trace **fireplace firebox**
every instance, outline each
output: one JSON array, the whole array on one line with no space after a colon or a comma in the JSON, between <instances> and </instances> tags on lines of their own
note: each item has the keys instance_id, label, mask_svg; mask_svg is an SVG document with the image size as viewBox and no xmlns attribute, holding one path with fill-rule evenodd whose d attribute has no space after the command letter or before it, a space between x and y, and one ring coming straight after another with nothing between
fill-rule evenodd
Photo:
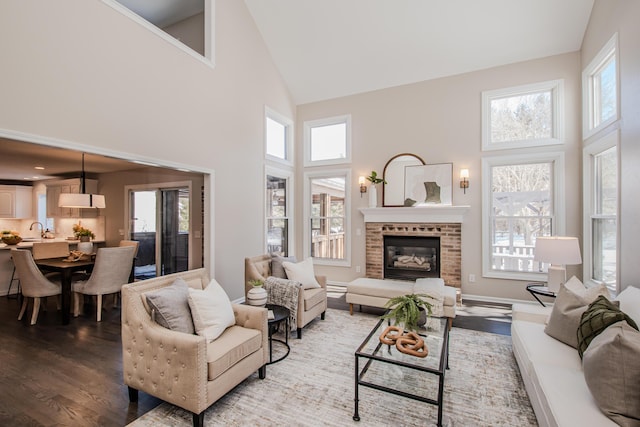
<instances>
[{"instance_id":1,"label":"fireplace firebox","mask_svg":"<svg viewBox=\"0 0 640 427\"><path fill-rule=\"evenodd\" d=\"M406 280L414 280L418 278L433 277L440 277L440 237L412 236L384 236L384 278Z\"/></svg>"}]
</instances>

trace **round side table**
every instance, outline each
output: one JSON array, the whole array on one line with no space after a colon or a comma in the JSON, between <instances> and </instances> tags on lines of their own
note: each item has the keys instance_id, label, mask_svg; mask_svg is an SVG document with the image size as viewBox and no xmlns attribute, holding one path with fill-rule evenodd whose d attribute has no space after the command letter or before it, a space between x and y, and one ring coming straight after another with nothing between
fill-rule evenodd
<instances>
[{"instance_id":1,"label":"round side table","mask_svg":"<svg viewBox=\"0 0 640 427\"><path fill-rule=\"evenodd\" d=\"M268 319L269 350L269 362L266 364L272 364L280 361L286 358L290 352L290 348L288 344L290 324L289 322L290 316L290 311L288 308L281 306L267 303L266 308L274 313L274 319ZM274 360L273 359L273 343L275 342L285 346L286 350L285 354ZM273 338L273 334L277 331L279 326L284 321L285 329L285 341L279 339Z\"/></svg>"},{"instance_id":2,"label":"round side table","mask_svg":"<svg viewBox=\"0 0 640 427\"><path fill-rule=\"evenodd\" d=\"M547 297L556 298L557 294L549 289L543 282L537 282L528 284L526 288L529 293L544 307L546 305L539 299L538 295Z\"/></svg>"}]
</instances>

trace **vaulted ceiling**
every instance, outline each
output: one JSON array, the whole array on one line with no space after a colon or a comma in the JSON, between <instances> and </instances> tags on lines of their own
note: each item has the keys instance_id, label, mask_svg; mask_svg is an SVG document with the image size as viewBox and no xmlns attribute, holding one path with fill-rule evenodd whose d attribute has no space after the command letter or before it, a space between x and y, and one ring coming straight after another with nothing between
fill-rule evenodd
<instances>
[{"instance_id":1,"label":"vaulted ceiling","mask_svg":"<svg viewBox=\"0 0 640 427\"><path fill-rule=\"evenodd\" d=\"M301 104L453 75L580 50L594 0L298 0L244 0L272 56L297 104Z\"/></svg>"}]
</instances>

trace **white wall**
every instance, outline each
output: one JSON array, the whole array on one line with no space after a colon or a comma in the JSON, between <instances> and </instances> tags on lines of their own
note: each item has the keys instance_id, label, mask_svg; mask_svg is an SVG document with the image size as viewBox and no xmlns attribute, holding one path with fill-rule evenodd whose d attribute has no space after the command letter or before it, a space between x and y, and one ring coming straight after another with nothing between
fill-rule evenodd
<instances>
[{"instance_id":1,"label":"white wall","mask_svg":"<svg viewBox=\"0 0 640 427\"><path fill-rule=\"evenodd\" d=\"M620 128L620 176L621 180L620 195L619 225L620 231L619 279L621 288L631 285L640 286L640 264L637 257L640 252L640 200L637 187L640 182L640 27L638 23L640 19L640 2L633 0L596 0L583 42L582 53L582 68L586 67L598 52L613 35L618 31L619 49L619 77L621 93L620 102L621 120L612 126Z\"/></svg>"},{"instance_id":2,"label":"white wall","mask_svg":"<svg viewBox=\"0 0 640 427\"><path fill-rule=\"evenodd\" d=\"M215 275L233 300L243 295L243 258L263 252L263 170L263 139L264 104L294 118L295 109L290 96L243 2L235 0L216 0L216 67L212 68L190 56L100 1L72 1L40 2L6 0L0 3L0 52L3 68L0 84L0 130L41 136L101 151L108 150L215 171L215 251L210 261L215 267Z\"/></svg>"},{"instance_id":3,"label":"white wall","mask_svg":"<svg viewBox=\"0 0 640 427\"><path fill-rule=\"evenodd\" d=\"M302 145L302 122L309 120L351 113L353 126L352 203L352 264L351 268L331 267L316 267L319 271L338 281L349 281L365 273L365 238L363 217L358 209L367 206L367 197L359 198L357 177L376 170L380 175L387 160L397 153L408 152L417 154L428 163L453 163L454 184L458 183L459 169L467 167L470 171L470 186L465 195L457 184L453 189L453 205L471 205L462 228L462 271L463 293L501 298L531 299L525 291L525 283L518 281L482 278L481 205L481 157L496 153L481 153L481 91L564 78L565 96L565 147L548 149L565 151L567 198L566 196L567 235L581 236L580 129L580 53L571 53L445 78L315 103L297 106L297 131L298 147ZM297 199L302 200L302 171L298 171ZM298 221L298 248L300 248L304 221ZM468 274L476 274L476 284L468 283ZM570 268L569 274L580 274L579 268ZM356 273L355 266L361 266L363 273ZM302 152L298 149L298 160L301 165ZM362 236L355 235L358 228L362 230Z\"/></svg>"}]
</instances>

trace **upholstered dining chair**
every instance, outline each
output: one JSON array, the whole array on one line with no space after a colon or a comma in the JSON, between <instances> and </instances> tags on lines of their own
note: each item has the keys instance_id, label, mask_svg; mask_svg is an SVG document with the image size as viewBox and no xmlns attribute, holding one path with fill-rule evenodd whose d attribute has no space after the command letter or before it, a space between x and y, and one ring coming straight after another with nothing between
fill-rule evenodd
<instances>
[{"instance_id":1,"label":"upholstered dining chair","mask_svg":"<svg viewBox=\"0 0 640 427\"><path fill-rule=\"evenodd\" d=\"M95 265L89 279L85 281L77 281L72 283L73 298L74 304L74 317L78 316L80 312L83 300L83 295L91 295L96 297L97 314L95 319L99 322L101 318L103 295L115 294L120 292L123 285L127 283L133 262L134 246L99 248L97 252Z\"/></svg>"},{"instance_id":2,"label":"upholstered dining chair","mask_svg":"<svg viewBox=\"0 0 640 427\"><path fill-rule=\"evenodd\" d=\"M34 260L51 258L61 258L66 257L70 254L69 243L67 242L34 242L32 248L32 254Z\"/></svg>"},{"instance_id":3,"label":"upholstered dining chair","mask_svg":"<svg viewBox=\"0 0 640 427\"><path fill-rule=\"evenodd\" d=\"M135 279L135 264L138 251L139 247L139 241L129 240L122 240L118 243L120 247L127 246L131 246L135 247L135 250L133 256L134 258L129 278L129 283L132 283Z\"/></svg>"},{"instance_id":4,"label":"upholstered dining chair","mask_svg":"<svg viewBox=\"0 0 640 427\"><path fill-rule=\"evenodd\" d=\"M24 300L17 320L21 320L26 310L29 297L34 299L32 315L30 324L33 325L36 323L39 311L41 299L50 296L61 295L61 287L59 283L55 283L45 277L35 263L31 252L27 250L11 249L11 255L20 279ZM58 299L57 305L60 310L60 300Z\"/></svg>"},{"instance_id":5,"label":"upholstered dining chair","mask_svg":"<svg viewBox=\"0 0 640 427\"><path fill-rule=\"evenodd\" d=\"M31 250L34 260L53 258L62 258L67 257L70 253L69 242L34 242ZM54 272L43 273L47 279L54 281L60 279L60 273ZM81 273L75 272L76 275Z\"/></svg>"}]
</instances>

